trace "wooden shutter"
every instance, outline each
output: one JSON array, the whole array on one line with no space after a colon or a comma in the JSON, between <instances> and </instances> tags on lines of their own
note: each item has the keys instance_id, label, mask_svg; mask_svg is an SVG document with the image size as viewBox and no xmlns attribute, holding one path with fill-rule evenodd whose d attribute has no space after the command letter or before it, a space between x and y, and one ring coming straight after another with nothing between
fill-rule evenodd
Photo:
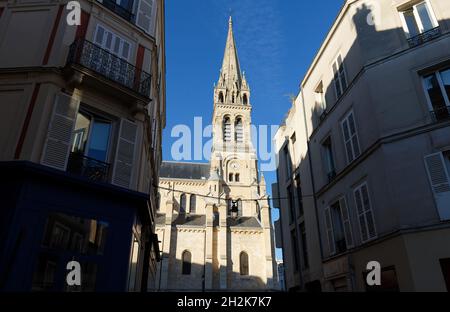
<instances>
[{"instance_id":1,"label":"wooden shutter","mask_svg":"<svg viewBox=\"0 0 450 312\"><path fill-rule=\"evenodd\" d=\"M65 171L66 169L71 146L73 133L80 101L64 93L60 93L56 95L53 111L41 160L41 164Z\"/></svg>"},{"instance_id":2,"label":"wooden shutter","mask_svg":"<svg viewBox=\"0 0 450 312\"><path fill-rule=\"evenodd\" d=\"M348 210L348 206L347 206L345 198L340 198L339 202L341 213L342 220L343 224L345 237L347 248L353 247L354 245L351 225L350 218Z\"/></svg>"},{"instance_id":3,"label":"wooden shutter","mask_svg":"<svg viewBox=\"0 0 450 312\"><path fill-rule=\"evenodd\" d=\"M137 133L138 129L137 124L131 121L124 119L122 119L120 124L119 135L117 146L113 171L112 184L126 188L130 188L133 176L133 167L135 159L135 150L137 142Z\"/></svg>"},{"instance_id":4,"label":"wooden shutter","mask_svg":"<svg viewBox=\"0 0 450 312\"><path fill-rule=\"evenodd\" d=\"M153 8L153 0L140 0L138 6L136 22L137 25L143 29L148 33L150 33L151 29L152 14Z\"/></svg>"},{"instance_id":5,"label":"wooden shutter","mask_svg":"<svg viewBox=\"0 0 450 312\"><path fill-rule=\"evenodd\" d=\"M444 158L442 153L436 153L426 156L425 157L425 163L427 170L431 187L433 193L440 218L442 221L446 220L450 220L450 179L449 174L447 170Z\"/></svg>"},{"instance_id":6,"label":"wooden shutter","mask_svg":"<svg viewBox=\"0 0 450 312\"><path fill-rule=\"evenodd\" d=\"M335 249L335 243L333 229L331 215L330 207L326 207L324 212L325 216L325 220L326 230L328 241L330 255L331 255L335 254L336 250Z\"/></svg>"}]
</instances>

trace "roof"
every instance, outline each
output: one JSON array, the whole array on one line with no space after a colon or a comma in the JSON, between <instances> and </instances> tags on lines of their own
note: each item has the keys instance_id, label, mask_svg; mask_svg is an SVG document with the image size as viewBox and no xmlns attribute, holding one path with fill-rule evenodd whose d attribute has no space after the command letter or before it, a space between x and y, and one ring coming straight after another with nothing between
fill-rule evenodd
<instances>
[{"instance_id":1,"label":"roof","mask_svg":"<svg viewBox=\"0 0 450 312\"><path fill-rule=\"evenodd\" d=\"M234 219L230 217L227 220L227 225L233 227L253 228L261 228L261 225L257 218L253 217L241 217L237 219Z\"/></svg>"},{"instance_id":2,"label":"roof","mask_svg":"<svg viewBox=\"0 0 450 312\"><path fill-rule=\"evenodd\" d=\"M160 178L185 179L196 179L200 180L201 179L205 180L209 178L210 168L210 163L199 163L177 162L168 162L166 161L162 163L160 170Z\"/></svg>"},{"instance_id":3,"label":"roof","mask_svg":"<svg viewBox=\"0 0 450 312\"><path fill-rule=\"evenodd\" d=\"M206 216L204 215L179 215L177 219L172 223L175 225L194 226L196 226L202 227L206 226Z\"/></svg>"}]
</instances>

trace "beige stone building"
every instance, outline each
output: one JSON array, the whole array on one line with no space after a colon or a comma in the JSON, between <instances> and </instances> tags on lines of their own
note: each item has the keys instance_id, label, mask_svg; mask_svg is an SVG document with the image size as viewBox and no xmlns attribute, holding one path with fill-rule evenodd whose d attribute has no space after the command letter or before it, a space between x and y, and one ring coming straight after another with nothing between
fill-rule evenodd
<instances>
[{"instance_id":1,"label":"beige stone building","mask_svg":"<svg viewBox=\"0 0 450 312\"><path fill-rule=\"evenodd\" d=\"M1 287L8 290L66 290L64 272L67 258L82 259L83 279L90 282L75 290L143 291L154 288L159 251L155 233L156 193L161 159L161 133L165 125L165 28L163 0L106 1L79 0L80 8L67 5L69 1L9 0L0 2L0 163L2 175L1 200L0 272L3 277ZM70 13L80 13L80 23L75 25Z\"/></svg>"},{"instance_id":2,"label":"beige stone building","mask_svg":"<svg viewBox=\"0 0 450 312\"><path fill-rule=\"evenodd\" d=\"M214 90L213 137L213 147L210 162L206 164L163 162L160 177L160 209L158 213L156 231L161 244L160 248L163 253L159 269L159 290L244 290L270 290L276 287L276 272L270 210L264 177L258 173L258 162L251 140L250 131L252 107L250 97L250 89L245 77L241 72L230 18L228 35L220 77Z\"/></svg>"},{"instance_id":3,"label":"beige stone building","mask_svg":"<svg viewBox=\"0 0 450 312\"><path fill-rule=\"evenodd\" d=\"M394 290L407 291L450 291L450 140L450 2L446 0L347 0L341 10L301 83L301 90L276 138L279 159L278 182L273 189L286 199L279 202L281 220L277 227L283 243L287 289L306 289L310 280L319 280L321 290L332 291ZM367 264L371 261L378 261L381 266L381 287L369 287L366 282Z\"/></svg>"}]
</instances>

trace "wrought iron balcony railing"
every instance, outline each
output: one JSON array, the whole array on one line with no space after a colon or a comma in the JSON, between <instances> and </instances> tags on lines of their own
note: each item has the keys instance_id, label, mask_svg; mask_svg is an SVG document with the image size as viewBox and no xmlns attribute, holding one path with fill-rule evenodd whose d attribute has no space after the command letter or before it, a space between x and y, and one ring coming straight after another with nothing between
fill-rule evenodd
<instances>
[{"instance_id":1,"label":"wrought iron balcony railing","mask_svg":"<svg viewBox=\"0 0 450 312\"><path fill-rule=\"evenodd\" d=\"M434 122L445 120L449 120L450 118L450 106L444 106L440 107L435 107L434 110L430 112L431 115Z\"/></svg>"},{"instance_id":2,"label":"wrought iron balcony railing","mask_svg":"<svg viewBox=\"0 0 450 312\"><path fill-rule=\"evenodd\" d=\"M89 69L144 96L150 98L151 75L137 68L133 65L104 49L87 40L82 39L78 39L71 45L67 63L70 64L77 64Z\"/></svg>"},{"instance_id":3,"label":"wrought iron balcony railing","mask_svg":"<svg viewBox=\"0 0 450 312\"><path fill-rule=\"evenodd\" d=\"M127 20L127 21L132 22L134 21L134 14L131 12L126 8L116 3L116 1L112 0L102 0L102 4L110 10Z\"/></svg>"},{"instance_id":4,"label":"wrought iron balcony railing","mask_svg":"<svg viewBox=\"0 0 450 312\"><path fill-rule=\"evenodd\" d=\"M90 158L79 153L71 153L69 157L67 168L67 172L81 176L82 176L94 182L108 182L110 165L108 163L102 162L92 158Z\"/></svg>"},{"instance_id":5,"label":"wrought iron balcony railing","mask_svg":"<svg viewBox=\"0 0 450 312\"><path fill-rule=\"evenodd\" d=\"M441 30L439 26L412 37L407 39L410 46L411 47L415 47L420 45L431 40L440 36L441 34Z\"/></svg>"}]
</instances>

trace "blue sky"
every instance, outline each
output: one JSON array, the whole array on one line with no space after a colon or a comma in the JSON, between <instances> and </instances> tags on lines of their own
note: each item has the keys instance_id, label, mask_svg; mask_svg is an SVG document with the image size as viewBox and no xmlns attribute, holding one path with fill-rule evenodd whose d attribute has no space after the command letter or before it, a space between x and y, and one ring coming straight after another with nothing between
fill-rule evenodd
<instances>
[{"instance_id":1,"label":"blue sky","mask_svg":"<svg viewBox=\"0 0 450 312\"><path fill-rule=\"evenodd\" d=\"M163 138L163 160L171 160L171 147L176 138L171 138L171 130L176 125L183 124L193 127L195 117L203 117L204 123L210 123L213 109L213 85L218 79L225 47L230 11L233 17L233 26L241 68L245 73L251 89L251 100L253 108L252 123L256 125L279 125L290 107L289 96L298 94L300 82L333 22L342 4L343 0L318 0L314 1L298 0L217 0L188 1L166 0L167 123ZM269 190L271 185L276 179L276 172L264 172ZM278 219L278 211L273 209L273 218ZM277 259L281 256L278 250Z\"/></svg>"}]
</instances>

